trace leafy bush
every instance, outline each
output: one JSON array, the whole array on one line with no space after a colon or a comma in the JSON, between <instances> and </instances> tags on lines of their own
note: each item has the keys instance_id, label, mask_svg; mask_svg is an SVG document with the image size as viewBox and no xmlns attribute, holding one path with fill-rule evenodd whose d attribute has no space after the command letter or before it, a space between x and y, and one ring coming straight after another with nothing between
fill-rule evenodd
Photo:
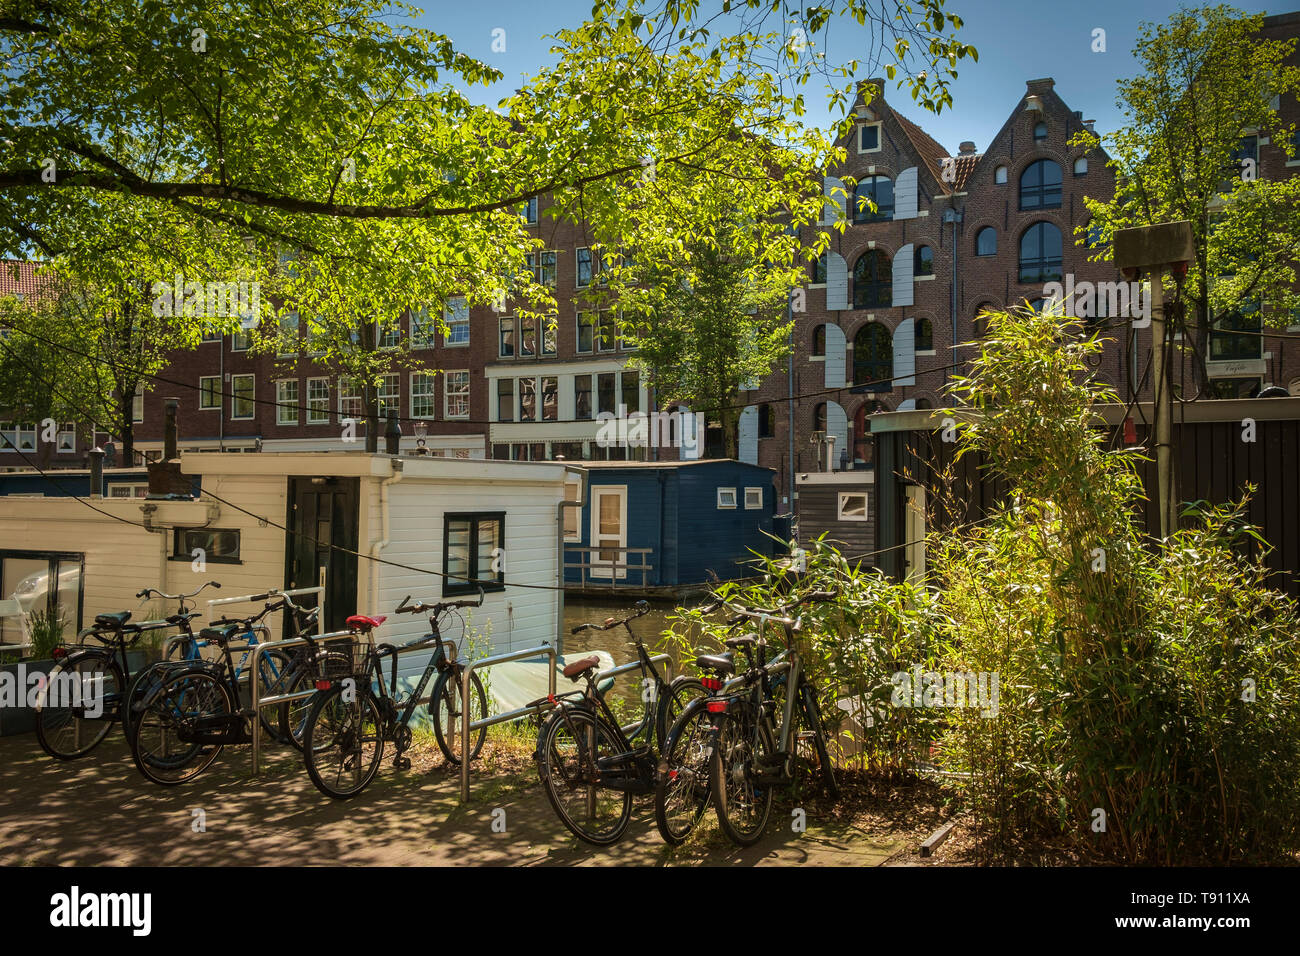
<instances>
[{"instance_id":1,"label":"leafy bush","mask_svg":"<svg viewBox=\"0 0 1300 956\"><path fill-rule=\"evenodd\" d=\"M60 608L56 607L52 610L46 610L29 613L27 619L31 642L30 656L33 660L46 660L52 658L54 649L60 644L66 623L65 619Z\"/></svg>"}]
</instances>

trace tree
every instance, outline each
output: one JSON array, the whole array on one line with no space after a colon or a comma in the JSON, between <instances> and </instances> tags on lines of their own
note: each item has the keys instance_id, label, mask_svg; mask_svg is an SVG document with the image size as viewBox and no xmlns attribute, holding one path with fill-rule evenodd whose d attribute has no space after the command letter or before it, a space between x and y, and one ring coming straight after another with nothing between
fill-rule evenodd
<instances>
[{"instance_id":1,"label":"tree","mask_svg":"<svg viewBox=\"0 0 1300 956\"><path fill-rule=\"evenodd\" d=\"M685 240L717 239L700 195L723 195L750 220L763 221L779 211L799 222L814 223L821 206L819 170L835 157L831 138L802 126L803 88L814 76L830 77L832 98L847 111L858 61L836 66L816 50L843 17L880 27L868 69L880 63L930 109L943 109L957 61L975 52L952 36L962 23L937 0L909 3L845 0L794 10L763 0L736 0L706 14L695 0L598 0L585 24L554 36L555 63L493 109L474 105L460 88L500 79L499 72L455 50L447 37L391 22L410 8L377 0L301 0L297 3L109 0L90 7L47 0L8 0L0 14L0 54L10 66L0 100L0 246L7 255L35 249L54 259L93 239L114 201L145 215L182 214L196 233L253 241L257 281L276 282L278 254L287 246L315 264L285 284L286 302L303 315L374 316L380 321L457 293L478 304L498 300L537 243L519 224L516 208L532 197L551 195L556 215L584 219L607 248L635 246L650 254L674 253ZM340 321L321 328L325 357L345 360L355 329ZM736 253L766 259L785 246L758 229ZM654 170L653 189L637 190L647 168ZM550 292L533 288L524 298L544 299Z\"/></svg>"},{"instance_id":2,"label":"tree","mask_svg":"<svg viewBox=\"0 0 1300 956\"><path fill-rule=\"evenodd\" d=\"M788 353L788 338L792 324L787 309L790 291L806 274L801 268L781 269L754 262L730 250L745 245L740 235L751 227L732 221L723 237L736 236L734 244L690 243L677 258L631 269L641 281L620 290L618 298L623 307L622 329L625 339L637 341L639 349L629 363L643 370L662 407L669 403L685 405L721 424L727 458L737 456L738 391L748 383L762 381Z\"/></svg>"},{"instance_id":3,"label":"tree","mask_svg":"<svg viewBox=\"0 0 1300 956\"><path fill-rule=\"evenodd\" d=\"M1273 103L1300 91L1300 71L1285 64L1296 42L1260 39L1261 16L1245 16L1226 6L1180 11L1164 24L1144 24L1135 53L1144 70L1140 77L1120 82L1118 101L1128 124L1104 141L1118 180L1113 201L1086 200L1094 222L1078 230L1082 237L1090 228L1100 244L1096 259L1110 258L1109 241L1117 229L1181 220L1191 221L1196 253L1185 284L1186 311L1168 325L1169 336L1181 331L1193 352L1193 366L1203 386L1210 328L1259 313L1260 302L1268 302L1264 324L1287 324L1290 310L1300 303L1295 265L1300 256L1300 179L1270 181L1258 176L1257 158L1244 155L1243 136L1249 131L1276 144L1290 144L1292 129L1281 122ZM1074 142L1094 148L1100 139L1084 132Z\"/></svg>"}]
</instances>

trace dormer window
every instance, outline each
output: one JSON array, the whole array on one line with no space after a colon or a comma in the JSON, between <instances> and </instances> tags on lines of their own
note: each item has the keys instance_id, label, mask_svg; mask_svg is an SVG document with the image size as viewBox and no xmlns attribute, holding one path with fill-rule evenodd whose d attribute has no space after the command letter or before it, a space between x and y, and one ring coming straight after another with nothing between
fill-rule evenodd
<instances>
[{"instance_id":1,"label":"dormer window","mask_svg":"<svg viewBox=\"0 0 1300 956\"><path fill-rule=\"evenodd\" d=\"M881 123L863 123L858 126L858 153L864 153L881 151Z\"/></svg>"}]
</instances>

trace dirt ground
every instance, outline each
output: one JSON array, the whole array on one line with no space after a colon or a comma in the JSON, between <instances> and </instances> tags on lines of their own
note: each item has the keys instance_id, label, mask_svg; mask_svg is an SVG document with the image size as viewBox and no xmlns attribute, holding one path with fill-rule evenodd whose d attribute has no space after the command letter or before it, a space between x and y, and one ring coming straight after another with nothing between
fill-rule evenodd
<instances>
[{"instance_id":1,"label":"dirt ground","mask_svg":"<svg viewBox=\"0 0 1300 956\"><path fill-rule=\"evenodd\" d=\"M89 757L65 763L47 757L31 734L0 739L0 865L118 865L215 866L238 865L799 865L872 866L917 863L916 847L947 819L947 794L929 783L890 785L849 775L844 782L847 797L835 806L815 796L782 795L774 809L767 834L756 846L742 850L725 841L712 818L683 848L667 848L655 830L651 800L639 799L626 838L607 850L586 846L567 833L547 803L525 746L490 739L482 760L476 762L470 804L459 804L459 777L427 743L416 744L411 771L395 772L388 757L371 787L353 801L332 801L313 788L295 751L271 748L258 778L251 777L249 747L228 748L205 774L180 787L160 788L138 774L118 729ZM495 810L505 810L505 832L492 831ZM807 829L795 832L796 808L802 810Z\"/></svg>"}]
</instances>

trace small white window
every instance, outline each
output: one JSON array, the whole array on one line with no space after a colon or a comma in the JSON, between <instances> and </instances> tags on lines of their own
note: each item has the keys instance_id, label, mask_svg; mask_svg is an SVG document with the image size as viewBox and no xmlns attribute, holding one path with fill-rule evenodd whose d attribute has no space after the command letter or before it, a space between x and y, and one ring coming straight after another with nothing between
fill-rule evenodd
<instances>
[{"instance_id":1,"label":"small white window","mask_svg":"<svg viewBox=\"0 0 1300 956\"><path fill-rule=\"evenodd\" d=\"M222 408L222 392L220 376L205 376L199 378L199 408L205 410Z\"/></svg>"},{"instance_id":2,"label":"small white window","mask_svg":"<svg viewBox=\"0 0 1300 956\"><path fill-rule=\"evenodd\" d=\"M463 419L469 417L470 407L470 374L468 370L447 371L444 386L444 416L449 419Z\"/></svg>"},{"instance_id":3,"label":"small white window","mask_svg":"<svg viewBox=\"0 0 1300 956\"><path fill-rule=\"evenodd\" d=\"M858 153L864 153L881 151L881 123L866 123L858 125Z\"/></svg>"},{"instance_id":4,"label":"small white window","mask_svg":"<svg viewBox=\"0 0 1300 956\"><path fill-rule=\"evenodd\" d=\"M1008 177L1008 171L1006 165L1000 165L995 168L994 177L995 184L1006 184Z\"/></svg>"},{"instance_id":5,"label":"small white window","mask_svg":"<svg viewBox=\"0 0 1300 956\"><path fill-rule=\"evenodd\" d=\"M564 508L564 536L566 541L581 542L581 515L582 509L578 507ZM581 482L577 480L565 482L565 496L564 500L574 502L581 501Z\"/></svg>"},{"instance_id":6,"label":"small white window","mask_svg":"<svg viewBox=\"0 0 1300 956\"><path fill-rule=\"evenodd\" d=\"M435 375L426 373L413 373L411 377L411 418L418 418L433 419L435 415Z\"/></svg>"},{"instance_id":7,"label":"small white window","mask_svg":"<svg viewBox=\"0 0 1300 956\"><path fill-rule=\"evenodd\" d=\"M860 521L864 522L868 520L867 501L867 493L839 492L838 497L838 504L837 519L843 521Z\"/></svg>"},{"instance_id":8,"label":"small white window","mask_svg":"<svg viewBox=\"0 0 1300 956\"><path fill-rule=\"evenodd\" d=\"M1074 175L1078 176L1085 175L1088 170L1088 163L1086 157L1079 157L1074 162L1073 167Z\"/></svg>"},{"instance_id":9,"label":"small white window","mask_svg":"<svg viewBox=\"0 0 1300 956\"><path fill-rule=\"evenodd\" d=\"M109 482L107 488L109 498L145 498L148 494L148 483Z\"/></svg>"},{"instance_id":10,"label":"small white window","mask_svg":"<svg viewBox=\"0 0 1300 956\"><path fill-rule=\"evenodd\" d=\"M76 449L76 436L75 423L64 423L59 426L56 438L57 440L57 453L63 454L74 453Z\"/></svg>"},{"instance_id":11,"label":"small white window","mask_svg":"<svg viewBox=\"0 0 1300 956\"><path fill-rule=\"evenodd\" d=\"M752 510L761 509L763 504L763 489L760 487L746 487L744 491L744 506L745 510Z\"/></svg>"},{"instance_id":12,"label":"small white window","mask_svg":"<svg viewBox=\"0 0 1300 956\"><path fill-rule=\"evenodd\" d=\"M338 409L341 423L344 419L351 419L355 422L361 422L365 417L363 390L360 380L348 376L344 376L339 379L338 398Z\"/></svg>"},{"instance_id":13,"label":"small white window","mask_svg":"<svg viewBox=\"0 0 1300 956\"><path fill-rule=\"evenodd\" d=\"M737 496L735 487L725 488L721 487L717 489L717 509L735 509L737 506Z\"/></svg>"},{"instance_id":14,"label":"small white window","mask_svg":"<svg viewBox=\"0 0 1300 956\"><path fill-rule=\"evenodd\" d=\"M325 378L308 378L307 383L308 415L307 420L308 424L328 424L330 420L329 407L329 380Z\"/></svg>"},{"instance_id":15,"label":"small white window","mask_svg":"<svg viewBox=\"0 0 1300 956\"><path fill-rule=\"evenodd\" d=\"M290 379L277 381L276 410L276 425L297 425L299 421L299 411L298 407L299 395L299 383L297 379Z\"/></svg>"},{"instance_id":16,"label":"small white window","mask_svg":"<svg viewBox=\"0 0 1300 956\"><path fill-rule=\"evenodd\" d=\"M255 375L236 375L232 377L232 420L250 420L254 418L255 410Z\"/></svg>"}]
</instances>

